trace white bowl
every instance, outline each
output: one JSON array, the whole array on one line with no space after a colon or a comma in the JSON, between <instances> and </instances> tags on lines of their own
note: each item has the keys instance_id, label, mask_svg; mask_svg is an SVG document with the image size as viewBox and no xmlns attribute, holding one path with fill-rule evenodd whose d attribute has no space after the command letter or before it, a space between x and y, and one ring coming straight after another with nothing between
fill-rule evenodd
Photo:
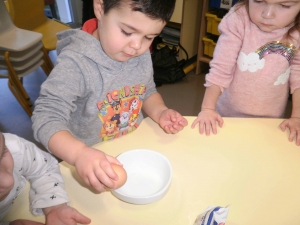
<instances>
[{"instance_id":1,"label":"white bowl","mask_svg":"<svg viewBox=\"0 0 300 225\"><path fill-rule=\"evenodd\" d=\"M126 202L136 204L147 204L152 203L161 199L166 193L170 185L172 178L172 170L171 165L168 159L162 154L152 150L141 149L137 149L121 153L117 158L122 164L127 173L127 181L120 189L112 190L112 194L118 198Z\"/></svg>"}]
</instances>

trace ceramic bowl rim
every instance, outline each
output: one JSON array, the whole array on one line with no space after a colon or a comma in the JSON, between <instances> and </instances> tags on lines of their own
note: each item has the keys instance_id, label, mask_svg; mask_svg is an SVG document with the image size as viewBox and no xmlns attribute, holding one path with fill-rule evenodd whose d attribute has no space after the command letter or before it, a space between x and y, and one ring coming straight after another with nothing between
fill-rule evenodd
<instances>
[{"instance_id":1,"label":"ceramic bowl rim","mask_svg":"<svg viewBox=\"0 0 300 225\"><path fill-rule=\"evenodd\" d=\"M172 177L173 173L171 164L169 160L166 156L161 153L154 150L146 149L132 149L134 150L129 150L124 152L120 154L116 157L117 159L122 155L128 154L132 154L135 152L145 152L158 155L161 158L165 161L169 169L170 176L169 177L165 185L158 191L150 195L140 196L125 195L118 192L118 189L114 190L112 190L112 193L118 198L124 201L135 204L146 204L154 202L162 198L165 194L170 186L172 179Z\"/></svg>"}]
</instances>

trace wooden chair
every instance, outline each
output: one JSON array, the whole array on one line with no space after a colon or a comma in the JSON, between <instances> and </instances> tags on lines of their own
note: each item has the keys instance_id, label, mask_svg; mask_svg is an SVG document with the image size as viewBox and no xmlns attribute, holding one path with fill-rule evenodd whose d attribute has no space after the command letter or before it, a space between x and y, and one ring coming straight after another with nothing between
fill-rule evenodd
<instances>
[{"instance_id":1,"label":"wooden chair","mask_svg":"<svg viewBox=\"0 0 300 225\"><path fill-rule=\"evenodd\" d=\"M46 50L48 51L55 50L57 41L56 33L64 30L71 29L71 27L57 20L47 18L44 13L44 9L45 5L43 0L5 0L8 7L11 18L14 24L19 28L36 32L43 34L43 38L42 41Z\"/></svg>"},{"instance_id":2,"label":"wooden chair","mask_svg":"<svg viewBox=\"0 0 300 225\"><path fill-rule=\"evenodd\" d=\"M23 86L22 81L23 77L34 71L41 66L46 74L49 75L53 67L52 61L49 57L47 52L44 47L42 41L43 35L39 33L17 28L12 22L9 14L5 6L5 3L0 0L0 74L0 78L8 78L8 85L11 91L29 116L32 116L32 103L26 91Z\"/></svg>"}]
</instances>

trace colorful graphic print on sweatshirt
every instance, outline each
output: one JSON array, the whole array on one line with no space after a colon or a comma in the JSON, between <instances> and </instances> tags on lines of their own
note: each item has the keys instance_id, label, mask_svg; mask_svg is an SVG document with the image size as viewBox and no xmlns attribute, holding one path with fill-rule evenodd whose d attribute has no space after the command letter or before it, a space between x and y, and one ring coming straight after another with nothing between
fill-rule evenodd
<instances>
[{"instance_id":1,"label":"colorful graphic print on sweatshirt","mask_svg":"<svg viewBox=\"0 0 300 225\"><path fill-rule=\"evenodd\" d=\"M106 99L97 103L99 111L98 114L99 118L102 122L102 126L100 131L99 136L103 141L113 139L131 132L135 130L139 125L136 123L140 115L144 97L145 95L146 89L145 85L137 84L132 86L126 86L118 90L114 90L106 94Z\"/></svg>"},{"instance_id":2,"label":"colorful graphic print on sweatshirt","mask_svg":"<svg viewBox=\"0 0 300 225\"><path fill-rule=\"evenodd\" d=\"M256 50L255 52L252 52L247 55L246 53L242 52L241 51L238 57L237 64L240 70L242 71L246 71L255 72L259 70L264 68L265 64L265 60L266 59L262 58L270 54L274 54L281 55L286 58L289 62L293 59L295 50L293 45L289 43L282 43L278 41L274 42L270 42ZM290 74L290 66L286 71L278 76L276 82L275 80L274 85L277 85L284 84L288 81Z\"/></svg>"}]
</instances>

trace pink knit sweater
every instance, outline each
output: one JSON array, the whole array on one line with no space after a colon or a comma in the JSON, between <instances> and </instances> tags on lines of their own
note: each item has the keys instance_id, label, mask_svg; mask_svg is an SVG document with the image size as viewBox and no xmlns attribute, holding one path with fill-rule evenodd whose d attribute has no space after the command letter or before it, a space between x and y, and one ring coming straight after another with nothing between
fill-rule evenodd
<instances>
[{"instance_id":1,"label":"pink knit sweater","mask_svg":"<svg viewBox=\"0 0 300 225\"><path fill-rule=\"evenodd\" d=\"M228 117L272 117L274 118L283 116L288 98L289 88L292 94L296 89L300 87L300 53L296 51L292 60L289 60L281 54L277 54L279 49L273 48L273 52L265 52L261 59L259 55L256 51L269 42L280 41L286 33L289 27L280 29L270 32L262 32L256 25L251 22L244 6L235 11L234 6L222 20L219 26L220 36L215 49L213 59L210 63L210 70L206 77L206 87L212 84L219 86L222 92L217 103L217 111L221 116ZM299 33L293 33L296 40L293 43L298 50L300 41ZM275 45L269 44L267 50Z\"/></svg>"}]
</instances>

